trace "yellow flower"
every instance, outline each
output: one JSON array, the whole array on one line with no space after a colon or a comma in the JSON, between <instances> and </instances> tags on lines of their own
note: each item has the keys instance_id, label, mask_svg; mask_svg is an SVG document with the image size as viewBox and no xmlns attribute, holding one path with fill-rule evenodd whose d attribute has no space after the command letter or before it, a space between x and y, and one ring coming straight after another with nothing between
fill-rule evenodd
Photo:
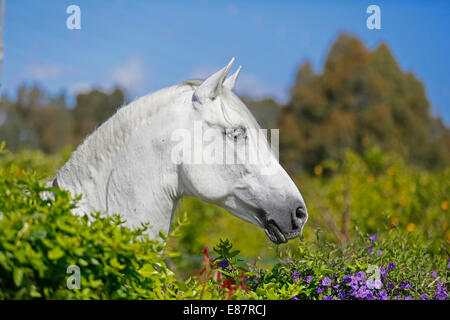
<instances>
[{"instance_id":1,"label":"yellow flower","mask_svg":"<svg viewBox=\"0 0 450 320\"><path fill-rule=\"evenodd\" d=\"M441 202L440 206L443 211L447 211L448 209L448 200L445 200Z\"/></svg>"},{"instance_id":2,"label":"yellow flower","mask_svg":"<svg viewBox=\"0 0 450 320\"><path fill-rule=\"evenodd\" d=\"M384 187L386 191L391 191L393 189L393 185L391 181L390 181L386 183L385 183Z\"/></svg>"},{"instance_id":3,"label":"yellow flower","mask_svg":"<svg viewBox=\"0 0 450 320\"><path fill-rule=\"evenodd\" d=\"M396 225L399 221L399 218L395 217L391 219L390 224L392 226Z\"/></svg>"},{"instance_id":4,"label":"yellow flower","mask_svg":"<svg viewBox=\"0 0 450 320\"><path fill-rule=\"evenodd\" d=\"M391 168L390 166L387 170L387 174L390 176L393 176L395 172L395 168L391 166Z\"/></svg>"},{"instance_id":5,"label":"yellow flower","mask_svg":"<svg viewBox=\"0 0 450 320\"><path fill-rule=\"evenodd\" d=\"M399 205L403 207L404 206L406 205L407 201L407 199L403 196L399 198L398 201Z\"/></svg>"},{"instance_id":6,"label":"yellow flower","mask_svg":"<svg viewBox=\"0 0 450 320\"><path fill-rule=\"evenodd\" d=\"M314 171L315 175L321 175L323 171L323 169L320 165L316 165L314 168Z\"/></svg>"},{"instance_id":7,"label":"yellow flower","mask_svg":"<svg viewBox=\"0 0 450 320\"><path fill-rule=\"evenodd\" d=\"M415 228L415 224L413 223L409 223L406 228L408 232L412 232Z\"/></svg>"}]
</instances>

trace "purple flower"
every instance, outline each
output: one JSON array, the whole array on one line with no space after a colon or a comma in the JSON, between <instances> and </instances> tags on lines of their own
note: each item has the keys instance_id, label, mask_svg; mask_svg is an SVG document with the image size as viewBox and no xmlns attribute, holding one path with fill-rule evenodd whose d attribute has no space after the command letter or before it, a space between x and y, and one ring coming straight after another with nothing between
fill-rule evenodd
<instances>
[{"instance_id":1,"label":"purple flower","mask_svg":"<svg viewBox=\"0 0 450 320\"><path fill-rule=\"evenodd\" d=\"M299 274L295 269L291 275L294 279L294 282L296 283L298 282L298 278L302 275L300 274Z\"/></svg>"},{"instance_id":2,"label":"purple flower","mask_svg":"<svg viewBox=\"0 0 450 320\"><path fill-rule=\"evenodd\" d=\"M391 283L388 283L387 285L388 289L393 289L394 287L395 286Z\"/></svg>"},{"instance_id":3,"label":"purple flower","mask_svg":"<svg viewBox=\"0 0 450 320\"><path fill-rule=\"evenodd\" d=\"M312 276L307 276L305 279L306 282L309 283L312 281Z\"/></svg>"},{"instance_id":4,"label":"purple flower","mask_svg":"<svg viewBox=\"0 0 450 320\"><path fill-rule=\"evenodd\" d=\"M369 292L365 286L363 286L359 288L355 295L358 298L365 298L368 292Z\"/></svg>"},{"instance_id":5,"label":"purple flower","mask_svg":"<svg viewBox=\"0 0 450 320\"><path fill-rule=\"evenodd\" d=\"M374 234L374 235L369 236L369 238L371 242L375 242L377 239L377 235Z\"/></svg>"},{"instance_id":6,"label":"purple flower","mask_svg":"<svg viewBox=\"0 0 450 320\"><path fill-rule=\"evenodd\" d=\"M406 296L404 300L412 300L414 299L410 296L407 296L407 298Z\"/></svg>"},{"instance_id":7,"label":"purple flower","mask_svg":"<svg viewBox=\"0 0 450 320\"><path fill-rule=\"evenodd\" d=\"M428 300L429 298L427 294L425 293L424 293L421 298L423 300Z\"/></svg>"},{"instance_id":8,"label":"purple flower","mask_svg":"<svg viewBox=\"0 0 450 320\"><path fill-rule=\"evenodd\" d=\"M383 254L383 252L380 248L377 252L377 255L379 255Z\"/></svg>"},{"instance_id":9,"label":"purple flower","mask_svg":"<svg viewBox=\"0 0 450 320\"><path fill-rule=\"evenodd\" d=\"M377 295L377 300L389 300L389 297L387 295L385 290L383 289L382 291L381 289Z\"/></svg>"},{"instance_id":10,"label":"purple flower","mask_svg":"<svg viewBox=\"0 0 450 320\"><path fill-rule=\"evenodd\" d=\"M394 270L396 266L395 265L394 263L390 263L388 266L389 271L390 270Z\"/></svg>"},{"instance_id":11,"label":"purple flower","mask_svg":"<svg viewBox=\"0 0 450 320\"><path fill-rule=\"evenodd\" d=\"M445 300L447 297L447 293L443 292L445 293L442 293L436 296L436 299L439 300Z\"/></svg>"},{"instance_id":12,"label":"purple flower","mask_svg":"<svg viewBox=\"0 0 450 320\"><path fill-rule=\"evenodd\" d=\"M321 299L324 300L332 300L331 296L325 296Z\"/></svg>"},{"instance_id":13,"label":"purple flower","mask_svg":"<svg viewBox=\"0 0 450 320\"><path fill-rule=\"evenodd\" d=\"M381 289L383 285L383 284L380 279L376 279L373 283L374 288L377 289Z\"/></svg>"},{"instance_id":14,"label":"purple flower","mask_svg":"<svg viewBox=\"0 0 450 320\"><path fill-rule=\"evenodd\" d=\"M319 294L324 292L324 288L322 287L318 287L317 292Z\"/></svg>"},{"instance_id":15,"label":"purple flower","mask_svg":"<svg viewBox=\"0 0 450 320\"><path fill-rule=\"evenodd\" d=\"M330 286L332 282L330 278L326 277L321 280L321 284L324 286Z\"/></svg>"},{"instance_id":16,"label":"purple flower","mask_svg":"<svg viewBox=\"0 0 450 320\"><path fill-rule=\"evenodd\" d=\"M218 262L217 266L218 264L218 268L219 267L223 269L227 268L229 266L229 262L225 259L223 260Z\"/></svg>"},{"instance_id":17,"label":"purple flower","mask_svg":"<svg viewBox=\"0 0 450 320\"><path fill-rule=\"evenodd\" d=\"M431 274L435 279L437 277L437 273L434 271L432 271Z\"/></svg>"},{"instance_id":18,"label":"purple flower","mask_svg":"<svg viewBox=\"0 0 450 320\"><path fill-rule=\"evenodd\" d=\"M397 298L397 300L402 300L402 299L401 295L398 295Z\"/></svg>"},{"instance_id":19,"label":"purple flower","mask_svg":"<svg viewBox=\"0 0 450 320\"><path fill-rule=\"evenodd\" d=\"M380 269L380 274L383 279L386 277L386 269L387 268L383 267L381 268Z\"/></svg>"},{"instance_id":20,"label":"purple flower","mask_svg":"<svg viewBox=\"0 0 450 320\"><path fill-rule=\"evenodd\" d=\"M290 300L300 300L295 296L289 299Z\"/></svg>"},{"instance_id":21,"label":"purple flower","mask_svg":"<svg viewBox=\"0 0 450 320\"><path fill-rule=\"evenodd\" d=\"M363 280L365 277L365 273L363 271L359 271L359 272L355 274L355 278L359 281Z\"/></svg>"},{"instance_id":22,"label":"purple flower","mask_svg":"<svg viewBox=\"0 0 450 320\"><path fill-rule=\"evenodd\" d=\"M344 282L350 283L352 281L352 277L348 276L344 276L342 279L343 283Z\"/></svg>"},{"instance_id":23,"label":"purple flower","mask_svg":"<svg viewBox=\"0 0 450 320\"><path fill-rule=\"evenodd\" d=\"M407 290L409 290L411 288L411 284L409 284L405 282L401 282L400 285L401 287Z\"/></svg>"},{"instance_id":24,"label":"purple flower","mask_svg":"<svg viewBox=\"0 0 450 320\"><path fill-rule=\"evenodd\" d=\"M372 248L370 248L372 247L368 248L366 252L369 254L372 253Z\"/></svg>"},{"instance_id":25,"label":"purple flower","mask_svg":"<svg viewBox=\"0 0 450 320\"><path fill-rule=\"evenodd\" d=\"M355 278L354 278L350 281L349 285L353 288L351 289L357 290L359 286L358 285L358 280Z\"/></svg>"}]
</instances>

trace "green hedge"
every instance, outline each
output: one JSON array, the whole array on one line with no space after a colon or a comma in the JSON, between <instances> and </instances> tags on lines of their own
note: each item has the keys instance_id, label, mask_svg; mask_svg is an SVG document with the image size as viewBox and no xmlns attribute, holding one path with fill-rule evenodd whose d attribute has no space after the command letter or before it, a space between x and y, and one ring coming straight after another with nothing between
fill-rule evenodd
<instances>
[{"instance_id":1,"label":"green hedge","mask_svg":"<svg viewBox=\"0 0 450 320\"><path fill-rule=\"evenodd\" d=\"M227 240L219 240L212 253L204 248L201 263L197 263L198 273L184 281L184 274L179 274L179 261L185 259L183 255L166 248L167 236L163 233L158 240L151 240L146 236L147 224L133 230L125 227L120 216L106 216L96 213L81 217L70 213L77 201L66 192L54 187L46 187L38 177L17 167L14 161L0 167L0 299L447 299L449 262L445 244L434 238L429 238L428 233L411 233L389 223L370 236L362 229L352 228L353 240L343 246L330 241L317 230L313 238L293 241L290 246L273 247L279 262L269 268L258 262L250 264L240 259L241 253ZM186 245L186 235L192 234L193 225L188 225L185 214L175 225L170 238L178 238L182 253ZM375 271L379 272L378 283L372 288L367 281ZM77 273L80 281L78 289Z\"/></svg>"}]
</instances>

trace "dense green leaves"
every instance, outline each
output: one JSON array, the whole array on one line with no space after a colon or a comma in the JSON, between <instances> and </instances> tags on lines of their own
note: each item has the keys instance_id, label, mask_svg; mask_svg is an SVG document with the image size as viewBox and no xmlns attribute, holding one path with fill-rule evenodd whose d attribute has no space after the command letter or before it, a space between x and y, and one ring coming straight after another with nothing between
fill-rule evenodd
<instances>
[{"instance_id":1,"label":"dense green leaves","mask_svg":"<svg viewBox=\"0 0 450 320\"><path fill-rule=\"evenodd\" d=\"M176 281L173 274L167 267L164 260L164 241L150 240L145 234L148 225L132 230L122 226L123 222L119 216L107 217L95 212L89 217L78 217L69 211L75 207L76 202L70 198L69 194L54 187L47 188L31 174L22 172L22 176L16 175L17 167L0 168L0 298L6 299L17 298L85 299L112 298L177 298ZM81 289L68 289L66 283L70 275L67 271L70 266L79 266ZM166 290L169 285L172 289Z\"/></svg>"},{"instance_id":2,"label":"dense green leaves","mask_svg":"<svg viewBox=\"0 0 450 320\"><path fill-rule=\"evenodd\" d=\"M386 155L378 149L372 149L362 157L353 152L346 152L343 162L325 161L315 167L315 176L302 175L299 179L300 188L307 202L310 217L302 238L281 246L271 245L260 228L245 223L220 209L193 199L185 199L175 218L170 236L161 232L159 240L150 240L145 235L148 224L132 230L123 226L123 219L119 216L108 217L99 213L81 217L70 213L77 201L58 188L46 187L37 176L22 169L39 168L41 176L46 176L60 164L61 156L45 156L38 152L4 153L0 156L0 299L33 298L56 299L241 299L325 299L330 298L361 299L361 292L354 292L347 280L362 271L368 278L372 266L387 269L391 263L396 267L386 273L380 289L373 289L365 298L443 298L448 287L448 246L449 236L448 195L450 191L450 174L448 170L432 173L408 166L399 157ZM75 268L79 268L80 290L76 286ZM183 228L187 221L183 211L187 211L192 223ZM340 290L324 285L329 280ZM214 248L210 257L205 247ZM357 284L360 291L363 285L361 281Z\"/></svg>"}]
</instances>

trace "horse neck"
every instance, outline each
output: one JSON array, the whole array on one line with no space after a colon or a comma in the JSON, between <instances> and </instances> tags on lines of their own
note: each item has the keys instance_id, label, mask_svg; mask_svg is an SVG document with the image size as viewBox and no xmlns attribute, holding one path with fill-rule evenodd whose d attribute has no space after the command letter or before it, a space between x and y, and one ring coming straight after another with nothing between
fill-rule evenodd
<instances>
[{"instance_id":1,"label":"horse neck","mask_svg":"<svg viewBox=\"0 0 450 320\"><path fill-rule=\"evenodd\" d=\"M185 90L181 92L168 92L167 89L177 90L178 88L167 88L157 98L153 95L144 97L119 110L116 114L101 126L78 147L69 160L57 173L57 177L59 185L73 194L83 195L78 212L80 213L92 211L105 211L122 214L128 226L137 226L142 222L149 222L153 228L150 233L157 234L159 230L168 231L173 213L181 194L176 166L170 159L170 146L165 147L161 141L170 141L168 130L168 124L174 124L173 116L191 94Z\"/></svg>"}]
</instances>

